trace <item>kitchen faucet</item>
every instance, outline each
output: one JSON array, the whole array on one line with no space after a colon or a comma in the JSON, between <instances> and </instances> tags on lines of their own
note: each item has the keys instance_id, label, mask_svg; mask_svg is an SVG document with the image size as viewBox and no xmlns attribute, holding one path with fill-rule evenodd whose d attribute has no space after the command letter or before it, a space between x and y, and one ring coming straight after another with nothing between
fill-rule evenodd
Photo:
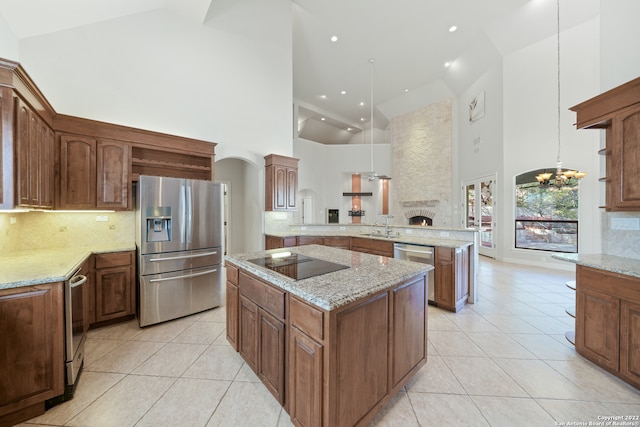
<instances>
[{"instance_id":1,"label":"kitchen faucet","mask_svg":"<svg viewBox=\"0 0 640 427\"><path fill-rule=\"evenodd\" d=\"M391 215L379 215L377 220L376 221L375 225L378 225L378 220L381 216L382 217L385 219L385 236L388 236L389 234L389 220L393 218L393 216Z\"/></svg>"}]
</instances>

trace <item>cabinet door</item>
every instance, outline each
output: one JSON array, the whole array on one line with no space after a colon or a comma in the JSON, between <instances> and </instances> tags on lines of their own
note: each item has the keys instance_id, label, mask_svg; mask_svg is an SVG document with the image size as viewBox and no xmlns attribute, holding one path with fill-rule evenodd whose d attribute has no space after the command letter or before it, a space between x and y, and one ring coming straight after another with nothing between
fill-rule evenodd
<instances>
[{"instance_id":1,"label":"cabinet door","mask_svg":"<svg viewBox=\"0 0 640 427\"><path fill-rule=\"evenodd\" d=\"M101 140L97 142L97 183L96 192L97 196L96 203L97 208L126 210L130 208L130 156L131 148L129 144L117 141Z\"/></svg>"},{"instance_id":2,"label":"cabinet door","mask_svg":"<svg viewBox=\"0 0 640 427\"><path fill-rule=\"evenodd\" d=\"M37 170L32 170L31 159L34 157L32 153L33 147L30 142L29 135L31 124L31 111L25 103L19 98L15 98L16 116L15 143L16 171L15 170L16 190L16 204L23 206L30 206L32 202L31 192L32 182L37 182L37 177L32 177L33 173L37 174ZM37 156L37 150L34 154Z\"/></svg>"},{"instance_id":3,"label":"cabinet door","mask_svg":"<svg viewBox=\"0 0 640 427\"><path fill-rule=\"evenodd\" d=\"M131 304L132 300L131 267L115 267L114 268L100 269L96 269L96 321L99 322L129 315L134 313L134 309Z\"/></svg>"},{"instance_id":4,"label":"cabinet door","mask_svg":"<svg viewBox=\"0 0 640 427\"><path fill-rule=\"evenodd\" d=\"M607 141L607 145L611 147L611 163L612 171L607 171L607 176L611 179L609 183L612 187L612 191L608 193L613 199L611 209L616 210L630 210L640 208L640 166L640 107L634 107L616 116L612 122L612 128L611 141Z\"/></svg>"},{"instance_id":5,"label":"cabinet door","mask_svg":"<svg viewBox=\"0 0 640 427\"><path fill-rule=\"evenodd\" d=\"M455 310L456 303L455 294L455 275L454 250L450 248L436 247L435 266L435 299L438 306L450 310Z\"/></svg>"},{"instance_id":6,"label":"cabinet door","mask_svg":"<svg viewBox=\"0 0 640 427\"><path fill-rule=\"evenodd\" d=\"M286 171L286 209L291 210L297 210L297 186L298 182L297 173L297 169L287 168Z\"/></svg>"},{"instance_id":7,"label":"cabinet door","mask_svg":"<svg viewBox=\"0 0 640 427\"><path fill-rule=\"evenodd\" d=\"M427 353L426 345L427 341L427 320L426 316L427 298L427 288L425 276L393 290L393 336L392 350L393 354L392 365L392 386L397 385L417 364L426 359Z\"/></svg>"},{"instance_id":8,"label":"cabinet door","mask_svg":"<svg viewBox=\"0 0 640 427\"><path fill-rule=\"evenodd\" d=\"M240 321L239 346L239 351L249 366L257 373L258 347L258 308L256 304L244 297L240 295L240 312L239 317Z\"/></svg>"},{"instance_id":9,"label":"cabinet door","mask_svg":"<svg viewBox=\"0 0 640 427\"><path fill-rule=\"evenodd\" d=\"M621 306L620 331L620 375L636 387L640 387L640 304L627 301L622 301Z\"/></svg>"},{"instance_id":10,"label":"cabinet door","mask_svg":"<svg viewBox=\"0 0 640 427\"><path fill-rule=\"evenodd\" d=\"M290 339L289 384L290 388L289 397L289 412L292 422L296 425L305 426L322 426L323 370L323 346L292 326Z\"/></svg>"},{"instance_id":11,"label":"cabinet door","mask_svg":"<svg viewBox=\"0 0 640 427\"><path fill-rule=\"evenodd\" d=\"M40 148L39 154L40 183L40 206L44 208L54 208L54 187L55 173L54 169L55 135L54 131L42 122L41 123L43 138Z\"/></svg>"},{"instance_id":12,"label":"cabinet door","mask_svg":"<svg viewBox=\"0 0 640 427\"><path fill-rule=\"evenodd\" d=\"M288 177L286 168L281 166L273 166L274 180L274 209L281 210L286 210L288 206L287 197L288 199L287 184Z\"/></svg>"},{"instance_id":13,"label":"cabinet door","mask_svg":"<svg viewBox=\"0 0 640 427\"><path fill-rule=\"evenodd\" d=\"M60 188L59 207L65 209L91 209L96 207L96 140L92 139L68 135L62 135L60 141Z\"/></svg>"},{"instance_id":14,"label":"cabinet door","mask_svg":"<svg viewBox=\"0 0 640 427\"><path fill-rule=\"evenodd\" d=\"M619 299L584 287L577 283L576 306L576 350L585 357L604 367L614 371L619 371L619 335L620 303Z\"/></svg>"},{"instance_id":15,"label":"cabinet door","mask_svg":"<svg viewBox=\"0 0 640 427\"><path fill-rule=\"evenodd\" d=\"M463 307L466 303L469 293L469 247L457 248L455 251L455 291L456 311Z\"/></svg>"},{"instance_id":16,"label":"cabinet door","mask_svg":"<svg viewBox=\"0 0 640 427\"><path fill-rule=\"evenodd\" d=\"M64 361L63 296L62 283L52 283L17 289L0 290L0 328L2 335L0 342L0 377L2 381L0 388L0 417L28 406L42 403L46 400L61 395L64 391Z\"/></svg>"},{"instance_id":17,"label":"cabinet door","mask_svg":"<svg viewBox=\"0 0 640 427\"><path fill-rule=\"evenodd\" d=\"M238 351L239 314L239 292L238 287L227 280L226 285L226 336L228 341L235 350Z\"/></svg>"},{"instance_id":18,"label":"cabinet door","mask_svg":"<svg viewBox=\"0 0 640 427\"><path fill-rule=\"evenodd\" d=\"M259 331L258 368L258 375L267 388L274 396L280 404L284 404L284 395L285 343L285 329L284 324L262 309L259 309Z\"/></svg>"},{"instance_id":19,"label":"cabinet door","mask_svg":"<svg viewBox=\"0 0 640 427\"><path fill-rule=\"evenodd\" d=\"M324 238L320 236L298 236L297 241L297 245L299 246L316 244L321 245L325 244L324 243Z\"/></svg>"}]
</instances>

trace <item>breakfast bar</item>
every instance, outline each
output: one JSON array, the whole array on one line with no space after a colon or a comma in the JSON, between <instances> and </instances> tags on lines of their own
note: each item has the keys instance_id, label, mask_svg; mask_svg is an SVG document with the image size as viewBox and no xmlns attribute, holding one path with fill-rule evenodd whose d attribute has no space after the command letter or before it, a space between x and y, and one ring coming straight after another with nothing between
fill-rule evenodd
<instances>
[{"instance_id":1,"label":"breakfast bar","mask_svg":"<svg viewBox=\"0 0 640 427\"><path fill-rule=\"evenodd\" d=\"M300 426L342 426L365 425L406 383L427 360L427 315L428 273L433 267L427 265L380 256L315 245L309 245L259 252L227 256L227 339L289 414L293 423Z\"/></svg>"}]
</instances>

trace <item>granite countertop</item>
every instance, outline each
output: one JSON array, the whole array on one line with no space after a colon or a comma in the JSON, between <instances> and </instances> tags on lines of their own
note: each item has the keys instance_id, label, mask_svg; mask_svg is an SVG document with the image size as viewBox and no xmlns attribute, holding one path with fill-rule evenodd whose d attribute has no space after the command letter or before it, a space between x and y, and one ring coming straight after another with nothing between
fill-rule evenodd
<instances>
[{"instance_id":1,"label":"granite countertop","mask_svg":"<svg viewBox=\"0 0 640 427\"><path fill-rule=\"evenodd\" d=\"M0 255L0 290L53 282L61 282L69 279L80 265L92 254L136 250L135 242L127 243L103 244L88 246L81 246L62 248L55 248L19 251Z\"/></svg>"},{"instance_id":2,"label":"granite countertop","mask_svg":"<svg viewBox=\"0 0 640 427\"><path fill-rule=\"evenodd\" d=\"M248 260L264 257L276 252L282 252L282 249L251 253L228 255L225 259L274 285L303 299L325 310L330 311L344 305L393 286L417 275L430 271L434 267L418 263L317 245L307 245L298 247L286 248L288 252L296 253L323 260L349 266L350 268L296 281L285 276L249 262Z\"/></svg>"},{"instance_id":3,"label":"granite countertop","mask_svg":"<svg viewBox=\"0 0 640 427\"><path fill-rule=\"evenodd\" d=\"M562 261L571 262L583 266L590 267L606 271L630 276L640 278L640 260L635 259L603 254L555 254L551 257Z\"/></svg>"},{"instance_id":4,"label":"granite countertop","mask_svg":"<svg viewBox=\"0 0 640 427\"><path fill-rule=\"evenodd\" d=\"M389 237L367 233L363 233L350 231L339 233L332 231L323 233L321 232L308 232L302 231L300 232L282 232L266 233L269 235L279 237L314 236L341 237L339 236L352 237L359 237L379 240L384 241L390 241L394 243L401 243L428 246L435 246L451 248L460 248L473 245L473 242L458 240L417 236L402 235Z\"/></svg>"}]
</instances>

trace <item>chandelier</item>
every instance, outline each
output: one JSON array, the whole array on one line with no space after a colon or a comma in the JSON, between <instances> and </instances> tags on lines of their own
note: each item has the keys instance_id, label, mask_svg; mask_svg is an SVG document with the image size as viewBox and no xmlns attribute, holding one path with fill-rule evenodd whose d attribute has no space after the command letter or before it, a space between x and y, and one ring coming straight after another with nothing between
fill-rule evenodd
<instances>
[{"instance_id":1,"label":"chandelier","mask_svg":"<svg viewBox=\"0 0 640 427\"><path fill-rule=\"evenodd\" d=\"M550 172L546 172L539 174L535 177L539 184L545 186L552 185L559 188L568 185L574 185L588 173L574 170L563 170L562 166L562 162L560 158L561 147L560 128L560 115L561 111L560 106L560 0L557 0L557 133L558 147L556 169L555 174Z\"/></svg>"}]
</instances>

